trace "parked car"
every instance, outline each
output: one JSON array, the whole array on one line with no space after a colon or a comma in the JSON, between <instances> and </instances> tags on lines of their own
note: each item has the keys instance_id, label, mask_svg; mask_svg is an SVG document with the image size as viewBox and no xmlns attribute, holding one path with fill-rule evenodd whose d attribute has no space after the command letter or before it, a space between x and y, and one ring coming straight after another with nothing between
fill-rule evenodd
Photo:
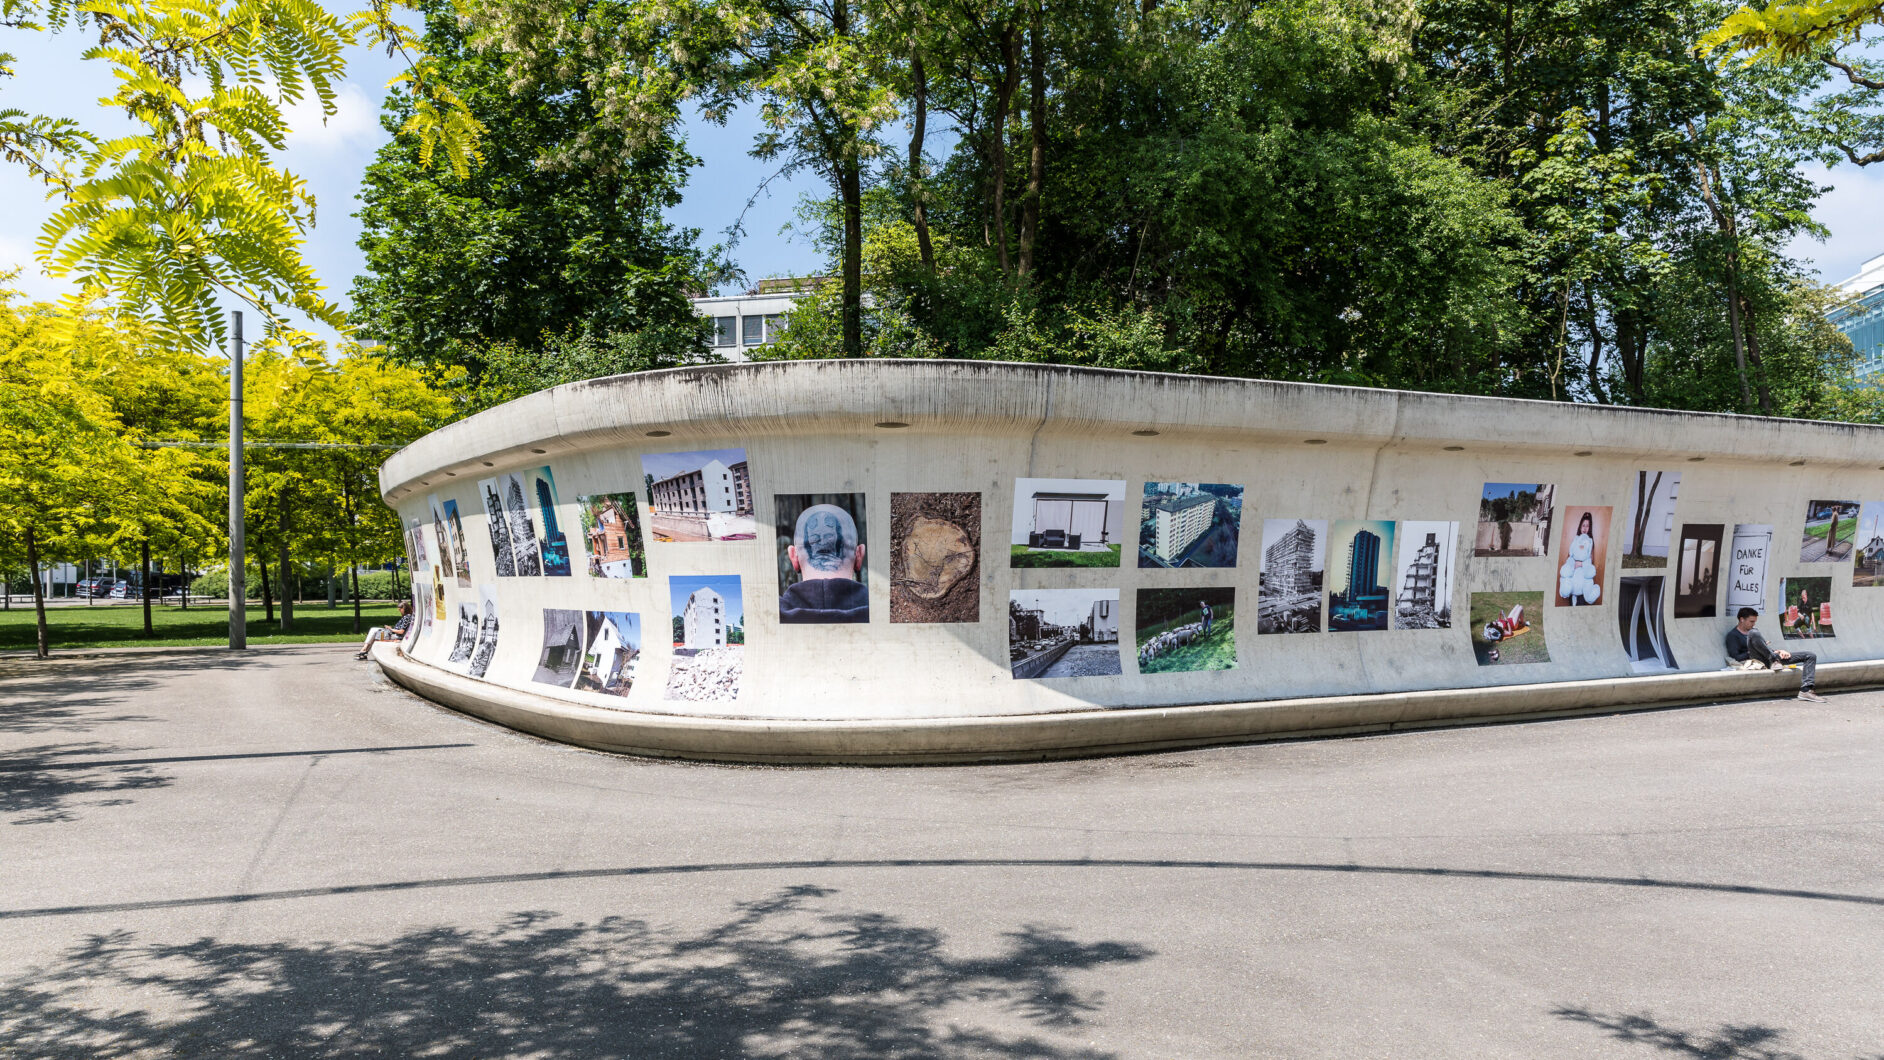
<instances>
[{"instance_id":1,"label":"parked car","mask_svg":"<svg viewBox=\"0 0 1884 1060\"><path fill-rule=\"evenodd\" d=\"M108 597L115 599L135 599L139 598L137 587L128 581L120 580L109 586Z\"/></svg>"},{"instance_id":2,"label":"parked car","mask_svg":"<svg viewBox=\"0 0 1884 1060\"><path fill-rule=\"evenodd\" d=\"M92 578L78 582L75 589L75 595L81 597L99 597L106 596L110 591L114 583L114 579L102 578Z\"/></svg>"}]
</instances>

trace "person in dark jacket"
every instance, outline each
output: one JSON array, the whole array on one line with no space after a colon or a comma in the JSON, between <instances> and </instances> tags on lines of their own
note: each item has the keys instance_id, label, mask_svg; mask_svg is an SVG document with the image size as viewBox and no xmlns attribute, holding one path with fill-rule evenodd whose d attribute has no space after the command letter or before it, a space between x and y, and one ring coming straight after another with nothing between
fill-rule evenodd
<instances>
[{"instance_id":1,"label":"person in dark jacket","mask_svg":"<svg viewBox=\"0 0 1884 1060\"><path fill-rule=\"evenodd\" d=\"M867 586L861 581L865 559L865 547L860 541L856 524L850 513L835 505L821 504L806 508L796 522L792 546L788 546L788 558L799 580L785 589L779 598L780 623L868 623L869 598Z\"/></svg>"},{"instance_id":2,"label":"person in dark jacket","mask_svg":"<svg viewBox=\"0 0 1884 1060\"><path fill-rule=\"evenodd\" d=\"M1825 703L1825 699L1814 691L1816 658L1813 653L1771 649L1755 627L1759 613L1750 606L1738 609L1736 625L1725 634L1727 656L1737 662L1744 662L1752 659L1776 669L1795 664L1801 667L1802 683L1797 698L1806 702Z\"/></svg>"}]
</instances>

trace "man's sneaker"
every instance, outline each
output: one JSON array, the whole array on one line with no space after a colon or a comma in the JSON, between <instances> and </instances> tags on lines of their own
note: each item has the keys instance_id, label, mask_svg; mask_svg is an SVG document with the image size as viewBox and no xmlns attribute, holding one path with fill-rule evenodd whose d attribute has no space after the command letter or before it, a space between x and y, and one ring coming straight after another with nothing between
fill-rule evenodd
<instances>
[{"instance_id":1,"label":"man's sneaker","mask_svg":"<svg viewBox=\"0 0 1884 1060\"><path fill-rule=\"evenodd\" d=\"M1802 701L1814 703L1827 703L1825 697L1819 695L1811 689L1802 689L1798 694L1797 699Z\"/></svg>"}]
</instances>

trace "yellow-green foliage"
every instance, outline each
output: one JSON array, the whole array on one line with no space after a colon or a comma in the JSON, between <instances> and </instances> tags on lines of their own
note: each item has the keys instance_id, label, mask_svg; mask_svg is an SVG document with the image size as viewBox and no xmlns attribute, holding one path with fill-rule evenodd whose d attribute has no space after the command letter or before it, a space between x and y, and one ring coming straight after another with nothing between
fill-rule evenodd
<instances>
[{"instance_id":1,"label":"yellow-green foliage","mask_svg":"<svg viewBox=\"0 0 1884 1060\"><path fill-rule=\"evenodd\" d=\"M1785 60L1813 54L1825 45L1837 45L1855 41L1867 25L1884 25L1884 0L1779 0L1760 9L1744 5L1725 19L1720 27L1701 38L1701 51L1755 52L1754 58Z\"/></svg>"},{"instance_id":2,"label":"yellow-green foliage","mask_svg":"<svg viewBox=\"0 0 1884 1060\"><path fill-rule=\"evenodd\" d=\"M390 0L372 0L362 11L339 17L308 0L0 0L0 25L18 31L61 29L96 34L83 58L110 64L118 85L99 105L129 117L138 131L114 138L96 137L74 122L0 110L0 157L24 168L52 188L62 203L41 234L37 256L47 271L113 297L121 310L148 322L150 341L200 347L225 339L218 300L248 303L273 327L284 308L338 328L346 322L301 256L304 232L314 223L315 203L304 181L274 164L288 134L284 108L312 95L325 117L333 114L347 45L363 45L405 55L409 64L391 84L414 94L417 104L403 131L417 138L428 161L437 148L461 174L476 158L477 123L447 87ZM10 76L13 56L0 53L0 76Z\"/></svg>"}]
</instances>

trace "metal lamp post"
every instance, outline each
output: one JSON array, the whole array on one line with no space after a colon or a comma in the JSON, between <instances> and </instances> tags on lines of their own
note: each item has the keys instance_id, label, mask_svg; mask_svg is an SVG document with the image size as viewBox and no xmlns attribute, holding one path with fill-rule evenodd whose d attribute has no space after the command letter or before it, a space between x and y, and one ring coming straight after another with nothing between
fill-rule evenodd
<instances>
[{"instance_id":1,"label":"metal lamp post","mask_svg":"<svg viewBox=\"0 0 1884 1060\"><path fill-rule=\"evenodd\" d=\"M246 614L243 438L243 369L244 353L242 312L232 312L233 322L230 380L229 455L229 509L228 636L230 650L246 649Z\"/></svg>"}]
</instances>

